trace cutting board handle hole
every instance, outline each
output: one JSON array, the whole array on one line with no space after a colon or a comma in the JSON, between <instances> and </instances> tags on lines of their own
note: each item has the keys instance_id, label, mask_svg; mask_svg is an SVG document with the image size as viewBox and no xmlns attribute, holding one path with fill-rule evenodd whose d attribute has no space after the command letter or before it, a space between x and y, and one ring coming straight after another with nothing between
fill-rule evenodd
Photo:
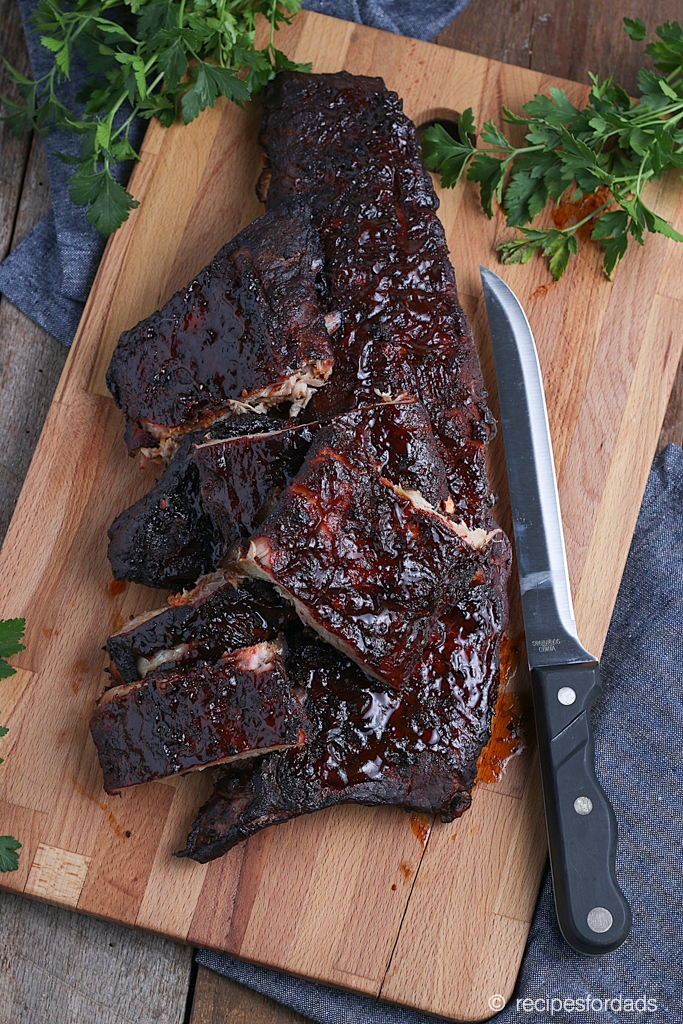
<instances>
[{"instance_id":1,"label":"cutting board handle hole","mask_svg":"<svg viewBox=\"0 0 683 1024\"><path fill-rule=\"evenodd\" d=\"M457 139L461 113L449 108L434 108L425 112L415 118L417 138L421 147L425 130L437 124L443 127L446 131ZM472 145L476 146L476 136L473 134L467 134Z\"/></svg>"}]
</instances>

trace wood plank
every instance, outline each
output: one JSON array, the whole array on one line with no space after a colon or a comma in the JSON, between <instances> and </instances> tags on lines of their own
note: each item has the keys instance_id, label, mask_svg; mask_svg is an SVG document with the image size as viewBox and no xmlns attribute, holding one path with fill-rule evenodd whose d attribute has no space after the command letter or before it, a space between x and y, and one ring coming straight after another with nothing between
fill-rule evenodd
<instances>
[{"instance_id":1,"label":"wood plank","mask_svg":"<svg viewBox=\"0 0 683 1024\"><path fill-rule=\"evenodd\" d=\"M262 995L204 967L199 965L189 1024L253 1024L307 1024L308 1019Z\"/></svg>"},{"instance_id":2,"label":"wood plank","mask_svg":"<svg viewBox=\"0 0 683 1024\"><path fill-rule=\"evenodd\" d=\"M20 137L15 136L4 122L0 122L0 263L12 248L16 218L32 139L30 134ZM0 26L1 56L24 76L30 76L30 66L18 7L14 0L0 0ZM20 101L17 87L10 81L3 62L0 66L0 93L13 101Z\"/></svg>"},{"instance_id":3,"label":"wood plank","mask_svg":"<svg viewBox=\"0 0 683 1024\"><path fill-rule=\"evenodd\" d=\"M206 868L180 864L169 857L202 786L196 779L154 784L114 802L102 793L87 729L89 712L102 682L102 643L110 627L153 602L150 593L132 585L112 596L105 552L105 527L154 477L127 458L119 436L122 420L105 392L104 371L119 332L160 303L258 209L250 189L260 162L255 141L256 108L245 113L225 104L205 113L190 130L149 131L131 187L146 200L109 244L53 406L49 429L32 467L0 563L0 579L18 583L4 604L9 612L30 611L31 640L10 712L15 744L0 777L7 809L24 808L41 844L89 860L78 909L147 927L276 967L446 1015L472 1019L485 1015L483 977L501 994L509 994L522 951L544 858L544 833L531 740L502 782L477 788L471 811L455 824L434 826L425 850L407 816L394 810L341 807L270 830ZM442 214L466 311L472 320L494 413L497 394L477 271L479 261L497 267L529 311L548 385L551 427L559 455L563 509L571 526L577 608L598 651L630 538L627 527L635 515L680 355L677 325L681 258L674 243L657 239L643 253L628 254L613 285L596 273L600 252L588 245L560 284L553 284L543 261L500 269L493 246L510 233L499 214L489 223L480 210L475 190L465 182L442 196ZM585 85L551 79L543 69L525 70L304 13L280 39L292 57L315 60L315 69L380 74L404 97L405 110L419 122L436 111L459 111L472 104L479 120L499 116L502 102L516 111L536 91L561 83L577 103L586 95ZM501 440L491 448L491 470L502 523L510 525ZM607 536L614 550L604 573L601 607L592 607L588 592L600 570L599 553ZM511 592L511 635L520 639L519 596ZM521 669L507 688L522 700L529 683ZM664 182L659 197L679 217L678 199ZM51 731L47 709L58 693L60 706ZM46 751L29 760L39 731ZM172 217L164 217L169 193L177 197ZM77 457L63 451L65 435L74 444ZM615 540L614 508L622 520ZM466 969L452 972L455 957Z\"/></svg>"},{"instance_id":4,"label":"wood plank","mask_svg":"<svg viewBox=\"0 0 683 1024\"><path fill-rule=\"evenodd\" d=\"M52 906L29 901L15 894L3 893L0 897L0 912L3 924L0 940L0 1024L36 1024L40 1021L71 1022L82 1024L182 1024L185 1017L185 994L192 952L156 936L127 929Z\"/></svg>"},{"instance_id":5,"label":"wood plank","mask_svg":"<svg viewBox=\"0 0 683 1024\"><path fill-rule=\"evenodd\" d=\"M550 75L587 83L589 71L603 79L611 75L633 96L637 90L637 73L640 65L651 66L651 61L644 53L644 44L633 44L623 28L622 17L642 18L650 31L667 20L680 20L680 5L677 0L652 0L645 6L637 0L622 0L617 7L611 0L515 0L506 6L503 16L497 0L472 0L467 9L436 37L435 43L541 71Z\"/></svg>"},{"instance_id":6,"label":"wood plank","mask_svg":"<svg viewBox=\"0 0 683 1024\"><path fill-rule=\"evenodd\" d=\"M55 904L75 908L78 903L90 863L90 858L40 843L37 849L28 877L24 893Z\"/></svg>"},{"instance_id":7,"label":"wood plank","mask_svg":"<svg viewBox=\"0 0 683 1024\"><path fill-rule=\"evenodd\" d=\"M66 354L65 347L0 295L0 431L4 440L0 456L0 490L4 500L0 504L0 537L5 534L54 393L55 386L64 365ZM21 205L16 215L7 208L0 222L14 224L13 243L24 237L49 207L49 191L47 187L47 170L42 140L37 138L32 145L24 182Z\"/></svg>"}]
</instances>

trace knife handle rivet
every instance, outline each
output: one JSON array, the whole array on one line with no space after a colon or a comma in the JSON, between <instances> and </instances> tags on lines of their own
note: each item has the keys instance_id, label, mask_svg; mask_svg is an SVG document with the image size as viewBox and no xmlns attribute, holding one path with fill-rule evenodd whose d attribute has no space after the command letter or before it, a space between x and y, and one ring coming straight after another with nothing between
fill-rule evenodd
<instances>
[{"instance_id":1,"label":"knife handle rivet","mask_svg":"<svg viewBox=\"0 0 683 1024\"><path fill-rule=\"evenodd\" d=\"M600 933L607 932L611 927L613 923L613 918L611 913L606 908L600 907L595 907L587 914L587 922L589 927L593 932Z\"/></svg>"},{"instance_id":2,"label":"knife handle rivet","mask_svg":"<svg viewBox=\"0 0 683 1024\"><path fill-rule=\"evenodd\" d=\"M574 802L574 808L576 812L581 815L587 815L593 810L593 804L591 799L585 796L579 796Z\"/></svg>"},{"instance_id":3,"label":"knife handle rivet","mask_svg":"<svg viewBox=\"0 0 683 1024\"><path fill-rule=\"evenodd\" d=\"M567 686L559 688L557 695L558 701L563 705L568 706L573 704L576 700L576 693L574 689Z\"/></svg>"}]
</instances>

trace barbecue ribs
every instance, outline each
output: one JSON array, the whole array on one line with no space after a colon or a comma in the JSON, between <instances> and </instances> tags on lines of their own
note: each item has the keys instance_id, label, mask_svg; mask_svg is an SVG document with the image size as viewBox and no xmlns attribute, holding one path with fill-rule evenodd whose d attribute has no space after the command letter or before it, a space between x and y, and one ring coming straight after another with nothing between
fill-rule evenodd
<instances>
[{"instance_id":1,"label":"barbecue ribs","mask_svg":"<svg viewBox=\"0 0 683 1024\"><path fill-rule=\"evenodd\" d=\"M238 648L275 643L286 632L286 673L300 700L306 741L216 767L214 796L199 812L182 855L205 863L268 825L339 803L392 804L453 819L469 806L480 751L488 739L499 677L499 640L506 623L510 546L492 521L484 452L494 430L471 331L460 305L432 181L422 165L414 126L403 112L400 99L377 78L283 72L265 88L261 140L268 159L258 187L268 211L221 253L188 289L120 340L107 381L126 414L128 448L166 453L180 442L185 481L192 465L192 484L171 485L196 503L185 516L206 565L227 545L235 521L243 542L237 571L253 575L234 589L226 577L208 577L170 609L134 621L109 641L113 675L129 682L128 694L151 693L159 679L186 680L191 691ZM260 409L286 398L311 431L283 483L276 483L254 514L233 488L223 452L254 450L263 432L222 441L206 436L206 427L237 399ZM126 750L118 757L112 747L112 771L127 772ZM295 448L295 434L277 426L264 436L282 435ZM162 522L150 498L151 522ZM298 624L292 609L317 632ZM190 546L184 536L169 545ZM228 369L212 374L223 358Z\"/></svg>"},{"instance_id":2,"label":"barbecue ribs","mask_svg":"<svg viewBox=\"0 0 683 1024\"><path fill-rule=\"evenodd\" d=\"M321 422L356 405L375 401L376 392L419 396L429 415L441 446L458 515L471 525L485 524L489 495L484 458L485 447L494 429L470 327L459 303L443 227L437 217L438 202L428 172L424 169L413 123L403 114L401 99L378 78L355 77L345 72L320 76L289 72L278 75L264 92L264 120L260 138L268 159L259 188L269 210L296 194L308 198L324 251L324 270L332 306L342 315L342 327L333 339L334 367L328 386L316 393L305 414Z\"/></svg>"},{"instance_id":3,"label":"barbecue ribs","mask_svg":"<svg viewBox=\"0 0 683 1024\"><path fill-rule=\"evenodd\" d=\"M421 656L437 617L466 595L486 561L489 536L481 528L471 532L463 523L455 523L430 505L419 490L422 473L429 484L445 475L431 432L417 434L413 446L401 403L365 408L337 418L318 434L300 471L251 539L243 570L274 583L295 605L299 617L371 675L400 689ZM401 441L410 457L403 467L402 479L416 489L403 489L401 476L390 480L384 474L402 470L391 452L400 452ZM409 408L424 421L424 412L417 403ZM423 442L432 440L432 450Z\"/></svg>"},{"instance_id":4,"label":"barbecue ribs","mask_svg":"<svg viewBox=\"0 0 683 1024\"><path fill-rule=\"evenodd\" d=\"M148 494L118 516L109 530L110 542L108 552L114 578L127 580L148 586L174 589L193 583L199 576L213 571L237 540L248 537L267 510L268 504L292 479L300 467L316 428L314 424L290 425L274 416L252 413L218 419L208 430L194 431L184 438L166 470Z\"/></svg>"},{"instance_id":5,"label":"barbecue ribs","mask_svg":"<svg viewBox=\"0 0 683 1024\"><path fill-rule=\"evenodd\" d=\"M318 289L322 259L319 239L312 225L308 202L297 197L257 219L221 249L214 259L187 287L174 295L162 308L120 337L107 373L107 383L116 403L126 413L126 441L130 453L140 450L149 455L170 455L178 439L190 430L205 426L234 407L235 401L264 406L290 400L293 414L306 404L313 390L323 384L330 374L333 358ZM339 322L335 314L327 315L330 330Z\"/></svg>"},{"instance_id":6,"label":"barbecue ribs","mask_svg":"<svg viewBox=\"0 0 683 1024\"><path fill-rule=\"evenodd\" d=\"M353 662L306 632L292 643L287 663L290 679L304 688L303 711L308 723L306 745L222 768L217 772L214 794L197 815L182 854L203 863L221 855L262 828L339 803L388 804L439 815L446 822L463 813L470 804L478 757L488 739L499 679L498 642L507 617L506 573L494 564L488 586L437 621L424 657L400 693L366 677Z\"/></svg>"},{"instance_id":7,"label":"barbecue ribs","mask_svg":"<svg viewBox=\"0 0 683 1024\"><path fill-rule=\"evenodd\" d=\"M303 743L304 723L298 699L290 687L283 661L284 643L261 644L227 654L213 664L198 663L182 669L171 667L148 674L143 680L106 690L97 706L89 724L103 770L105 791L113 794L123 788L180 773Z\"/></svg>"},{"instance_id":8,"label":"barbecue ribs","mask_svg":"<svg viewBox=\"0 0 683 1024\"><path fill-rule=\"evenodd\" d=\"M274 588L260 581L246 578L230 570L223 570L200 579L194 589L170 598L168 606L139 616L130 621L107 641L107 651L111 660L110 673L116 683L132 683L145 677L148 672L172 664L177 667L199 661L214 662L224 653L273 639L291 629L296 617L292 606L278 595Z\"/></svg>"}]
</instances>

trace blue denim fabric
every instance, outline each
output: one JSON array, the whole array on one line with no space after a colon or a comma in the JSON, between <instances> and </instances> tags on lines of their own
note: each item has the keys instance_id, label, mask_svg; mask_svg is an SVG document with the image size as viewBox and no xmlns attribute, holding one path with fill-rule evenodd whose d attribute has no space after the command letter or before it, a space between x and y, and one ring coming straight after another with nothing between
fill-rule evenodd
<instances>
[{"instance_id":1,"label":"blue denim fabric","mask_svg":"<svg viewBox=\"0 0 683 1024\"><path fill-rule=\"evenodd\" d=\"M614 953L592 959L576 953L564 943L557 926L549 873L542 887L514 996L505 1009L491 1018L497 1024L537 1024L546 1020L555 1024L635 1022L683 1023L683 785L681 767L683 748L683 450L671 444L653 464L601 661L603 692L594 709L596 771L615 809L619 830L617 875L633 911L633 927L627 942ZM197 961L275 999L322 1024L430 1024L435 1018L302 980L201 950ZM592 1008L586 1012L566 1000L589 1000ZM643 999L654 1000L658 1010L643 1009Z\"/></svg>"},{"instance_id":2,"label":"blue denim fabric","mask_svg":"<svg viewBox=\"0 0 683 1024\"><path fill-rule=\"evenodd\" d=\"M0 291L13 303L62 342L71 345L106 242L105 238L86 221L86 208L73 206L68 194L68 182L74 167L64 164L54 153L60 151L76 155L80 149L80 138L52 130L45 140L52 205L52 209L0 266ZM422 39L432 38L467 5L468 0L433 0L428 4L415 5L408 0L306 0L305 7L330 15ZM46 74L52 64L52 54L40 45L37 35L28 28L27 18L36 0L18 0L25 28L34 79ZM60 87L61 98L73 109L78 109L74 97L88 77L84 62L75 51L72 58L71 79ZM130 140L136 149L141 143L147 123L138 119L132 126ZM116 167L115 175L123 184L129 179L132 163ZM130 108L123 106L117 116L117 124L128 116Z\"/></svg>"}]
</instances>

